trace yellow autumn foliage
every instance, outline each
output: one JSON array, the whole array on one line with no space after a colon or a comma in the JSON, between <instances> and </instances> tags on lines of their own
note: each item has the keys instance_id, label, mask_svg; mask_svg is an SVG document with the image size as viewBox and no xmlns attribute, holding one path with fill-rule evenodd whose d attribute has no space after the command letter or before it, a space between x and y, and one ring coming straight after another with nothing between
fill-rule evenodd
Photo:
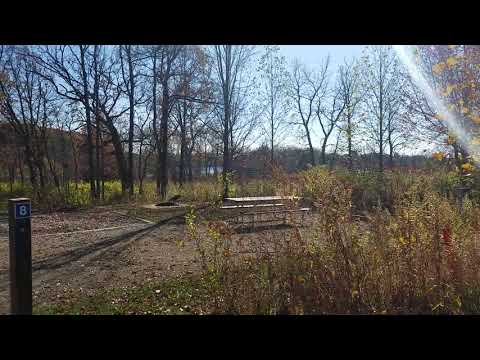
<instances>
[{"instance_id":1,"label":"yellow autumn foliage","mask_svg":"<svg viewBox=\"0 0 480 360\"><path fill-rule=\"evenodd\" d=\"M439 74L445 69L446 65L446 64L441 62L432 66L432 70L435 74Z\"/></svg>"},{"instance_id":2,"label":"yellow autumn foliage","mask_svg":"<svg viewBox=\"0 0 480 360\"><path fill-rule=\"evenodd\" d=\"M475 168L471 163L466 163L462 165L462 170L467 173L471 173Z\"/></svg>"},{"instance_id":3,"label":"yellow autumn foliage","mask_svg":"<svg viewBox=\"0 0 480 360\"><path fill-rule=\"evenodd\" d=\"M452 91L456 89L457 87L456 85L448 84L444 92L443 93L444 96L449 96L452 92Z\"/></svg>"},{"instance_id":4,"label":"yellow autumn foliage","mask_svg":"<svg viewBox=\"0 0 480 360\"><path fill-rule=\"evenodd\" d=\"M477 114L472 114L471 116L470 114L470 119L476 124L480 124L480 116Z\"/></svg>"},{"instance_id":5,"label":"yellow autumn foliage","mask_svg":"<svg viewBox=\"0 0 480 360\"><path fill-rule=\"evenodd\" d=\"M434 159L435 159L439 161L443 160L445 156L446 155L442 152L434 152L432 155Z\"/></svg>"},{"instance_id":6,"label":"yellow autumn foliage","mask_svg":"<svg viewBox=\"0 0 480 360\"><path fill-rule=\"evenodd\" d=\"M458 62L458 59L456 57L452 56L453 57L449 57L446 61L446 64L450 67L451 67L455 66Z\"/></svg>"}]
</instances>

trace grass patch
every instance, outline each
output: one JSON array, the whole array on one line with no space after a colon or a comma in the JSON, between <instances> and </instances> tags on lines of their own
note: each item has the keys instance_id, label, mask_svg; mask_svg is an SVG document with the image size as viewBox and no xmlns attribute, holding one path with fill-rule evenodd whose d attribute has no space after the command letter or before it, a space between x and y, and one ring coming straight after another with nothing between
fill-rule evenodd
<instances>
[{"instance_id":1,"label":"grass patch","mask_svg":"<svg viewBox=\"0 0 480 360\"><path fill-rule=\"evenodd\" d=\"M208 292L200 279L191 277L169 279L160 283L152 283L136 288L119 288L100 291L91 296L87 296L78 291L71 291L66 302L50 305L42 305L34 307L34 314L41 315L132 315L145 315L149 314L166 315L205 314L208 310Z\"/></svg>"}]
</instances>

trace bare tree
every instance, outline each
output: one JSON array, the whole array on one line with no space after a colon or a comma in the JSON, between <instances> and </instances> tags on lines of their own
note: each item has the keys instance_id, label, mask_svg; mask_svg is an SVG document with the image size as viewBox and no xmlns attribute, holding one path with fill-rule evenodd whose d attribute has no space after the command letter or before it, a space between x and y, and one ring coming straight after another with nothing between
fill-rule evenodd
<instances>
[{"instance_id":1,"label":"bare tree","mask_svg":"<svg viewBox=\"0 0 480 360\"><path fill-rule=\"evenodd\" d=\"M140 63L145 55L138 47L131 45L122 45L118 47L118 51L120 59L120 66L123 83L129 103L129 114L128 141L127 170L129 195L134 196L134 163L133 165L135 119L136 107L144 102L146 97L142 87L142 78L139 70L140 66Z\"/></svg>"},{"instance_id":2,"label":"bare tree","mask_svg":"<svg viewBox=\"0 0 480 360\"><path fill-rule=\"evenodd\" d=\"M95 165L93 135L93 126L91 116L90 96L88 76L90 69L91 63L88 56L90 45L85 45L73 46L69 45L63 46L40 46L35 48L33 52L28 52L28 54L38 65L37 74L48 80L58 94L64 98L74 102L78 102L83 105L85 112L85 118L87 134L88 153L89 175L91 198L98 198L95 180Z\"/></svg>"},{"instance_id":3,"label":"bare tree","mask_svg":"<svg viewBox=\"0 0 480 360\"><path fill-rule=\"evenodd\" d=\"M182 50L178 59L178 76L176 79L176 101L174 107L173 116L176 120L178 127L178 133L180 140L179 182L181 187L184 183L188 170L188 180L192 181L192 153L195 147L197 139L205 130L211 111L209 103L211 96L211 88L209 78L209 65L206 59L206 55L203 49L197 46L185 46Z\"/></svg>"},{"instance_id":4,"label":"bare tree","mask_svg":"<svg viewBox=\"0 0 480 360\"><path fill-rule=\"evenodd\" d=\"M220 129L223 145L223 174L222 172L224 190L222 195L227 198L229 189L228 182L228 175L231 170L231 161L232 157L231 150L232 140L234 140L234 133L233 128L235 99L239 100L238 96L242 86L242 76L247 69L248 61L253 53L253 48L250 46L218 45L213 48L214 67L216 78L217 92L219 100L219 117ZM241 107L237 106L238 112Z\"/></svg>"},{"instance_id":5,"label":"bare tree","mask_svg":"<svg viewBox=\"0 0 480 360\"><path fill-rule=\"evenodd\" d=\"M122 134L122 127L124 123L122 119L123 115L130 111L130 103L123 101L122 97L126 92L123 79L121 76L121 66L120 59L116 51L102 52L102 53L98 60L98 83L97 96L90 92L90 99L96 98L95 104L89 103L91 110L97 109L98 113L99 124L106 129L110 138L115 151L114 152L122 185L122 193L125 195L129 190L130 180L128 161L125 156L124 145L125 140Z\"/></svg>"},{"instance_id":6,"label":"bare tree","mask_svg":"<svg viewBox=\"0 0 480 360\"><path fill-rule=\"evenodd\" d=\"M394 104L402 86L400 67L398 59L393 51L391 46L370 46L366 48L363 60L362 84L365 88L365 94L364 103L369 115L365 122L366 132L369 136L378 152L378 165L381 173L384 169L384 155L388 140L389 122L391 125L395 115L396 107ZM390 126L391 133L399 127Z\"/></svg>"},{"instance_id":7,"label":"bare tree","mask_svg":"<svg viewBox=\"0 0 480 360\"><path fill-rule=\"evenodd\" d=\"M290 77L289 95L293 101L292 109L299 120L293 122L293 124L302 126L309 146L311 166L316 164L311 132L312 120L315 115L315 110L325 95L327 87L327 75L329 63L329 57L321 64L319 72L314 72L308 69L297 60L293 61Z\"/></svg>"},{"instance_id":8,"label":"bare tree","mask_svg":"<svg viewBox=\"0 0 480 360\"><path fill-rule=\"evenodd\" d=\"M154 70L154 76L159 79L154 81L154 94L153 98L154 104L154 111L153 128L156 144L158 158L157 169L157 191L161 198L165 199L167 194L168 176L168 143L169 133L168 133L170 113L174 104L174 96L172 79L176 74L176 61L182 47L180 46L167 45L154 48L153 52ZM160 101L160 124L157 124L156 105L156 101ZM158 83L161 87L161 98L157 100L157 89Z\"/></svg>"},{"instance_id":9,"label":"bare tree","mask_svg":"<svg viewBox=\"0 0 480 360\"><path fill-rule=\"evenodd\" d=\"M354 61L350 62L346 62L339 67L339 90L341 94L342 102L346 105L342 117L342 133L346 137L347 145L348 168L353 169L353 140L357 129L357 125L354 121L356 115L360 107L359 105L363 98L363 93L360 80L360 75L357 62Z\"/></svg>"},{"instance_id":10,"label":"bare tree","mask_svg":"<svg viewBox=\"0 0 480 360\"><path fill-rule=\"evenodd\" d=\"M94 44L92 57L93 61L93 66L90 67L93 72L93 99L94 106L95 128L96 170L95 168L96 187L97 197L99 193L104 201L104 169L103 158L104 150L102 136L102 128L99 113L98 100L99 82L100 78L99 69L100 53L104 48Z\"/></svg>"},{"instance_id":11,"label":"bare tree","mask_svg":"<svg viewBox=\"0 0 480 360\"><path fill-rule=\"evenodd\" d=\"M155 140L152 135L152 131L150 118L151 112L149 112L145 118L139 122L136 126L138 134L136 137L138 140L138 157L137 174L139 182L139 193L141 196L144 192L144 179L145 179L149 161L155 150Z\"/></svg>"},{"instance_id":12,"label":"bare tree","mask_svg":"<svg viewBox=\"0 0 480 360\"><path fill-rule=\"evenodd\" d=\"M323 135L321 150L321 160L323 165L326 164L326 150L329 138L333 131L338 125L345 109L346 105L342 97L341 86L339 83L339 79L337 76L337 83L334 84L334 87L327 92L327 96L323 99L319 98L316 109L316 113Z\"/></svg>"},{"instance_id":13,"label":"bare tree","mask_svg":"<svg viewBox=\"0 0 480 360\"><path fill-rule=\"evenodd\" d=\"M287 129L288 98L286 88L288 81L288 75L285 58L279 54L280 48L277 46L265 46L265 50L259 61L259 68L263 82L260 95L260 100L265 109L263 125L263 129L270 145L270 163L274 164L274 151L275 147L281 140Z\"/></svg>"},{"instance_id":14,"label":"bare tree","mask_svg":"<svg viewBox=\"0 0 480 360\"><path fill-rule=\"evenodd\" d=\"M232 107L232 111L230 131L230 149L231 163L241 154L250 149L255 143L257 138L253 136L255 130L259 124L260 118L263 113L261 109L262 105L257 102L255 95L253 92L256 88L255 78L251 77L242 82L242 86L239 86L238 90L233 98Z\"/></svg>"},{"instance_id":15,"label":"bare tree","mask_svg":"<svg viewBox=\"0 0 480 360\"><path fill-rule=\"evenodd\" d=\"M158 71L160 59L161 47L159 46L150 46L152 47L147 47L146 51L150 56L151 61L151 65L150 69L147 64L147 71L150 71L152 90L151 100L152 118L152 134L154 138L154 142L157 153L156 172L155 170L156 180L156 184L157 194L160 194L160 174L161 170L159 162L161 151L159 147L158 114Z\"/></svg>"},{"instance_id":16,"label":"bare tree","mask_svg":"<svg viewBox=\"0 0 480 360\"><path fill-rule=\"evenodd\" d=\"M407 85L402 85L403 81L401 75L398 77L399 85L396 89L396 93L389 97L386 102L386 139L388 148L389 162L390 169L394 167L394 158L396 151L407 146L408 144L412 145L414 139L410 136L413 129L409 126L409 122L405 120L409 118L410 114L405 107L405 103L402 96L403 88Z\"/></svg>"},{"instance_id":17,"label":"bare tree","mask_svg":"<svg viewBox=\"0 0 480 360\"><path fill-rule=\"evenodd\" d=\"M22 144L25 150L25 160L30 172L30 180L35 193L41 198L39 187L43 189L47 182L47 175L44 160L48 161L50 171L55 183L59 187L58 177L49 155L48 142L48 130L52 123L52 115L56 115L55 99L52 95L52 91L48 84L38 74L35 68L36 64L23 54L29 49L18 49L14 45L6 49L2 48L0 67L0 114L10 125L18 137L22 140Z\"/></svg>"}]
</instances>

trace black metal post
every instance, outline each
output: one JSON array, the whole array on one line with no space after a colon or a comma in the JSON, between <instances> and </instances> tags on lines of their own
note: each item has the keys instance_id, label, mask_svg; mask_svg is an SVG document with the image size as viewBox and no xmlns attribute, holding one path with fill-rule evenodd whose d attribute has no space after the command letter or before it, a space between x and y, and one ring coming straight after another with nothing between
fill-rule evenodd
<instances>
[{"instance_id":1,"label":"black metal post","mask_svg":"<svg viewBox=\"0 0 480 360\"><path fill-rule=\"evenodd\" d=\"M19 198L15 199L9 199L8 203L9 219L9 240L10 262L10 287L11 309L11 314L24 314L28 315L32 314L32 272L31 249L31 201L27 198Z\"/></svg>"}]
</instances>

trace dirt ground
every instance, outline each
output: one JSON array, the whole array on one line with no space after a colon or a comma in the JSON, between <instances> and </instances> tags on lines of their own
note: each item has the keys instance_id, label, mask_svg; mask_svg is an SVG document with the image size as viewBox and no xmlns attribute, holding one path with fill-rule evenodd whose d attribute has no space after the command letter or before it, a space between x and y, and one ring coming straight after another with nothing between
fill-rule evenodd
<instances>
[{"instance_id":1,"label":"dirt ground","mask_svg":"<svg viewBox=\"0 0 480 360\"><path fill-rule=\"evenodd\" d=\"M194 246L179 247L176 241L184 239L184 220L179 217L157 223L150 223L111 212L108 208L85 212L65 213L32 216L32 268L34 305L52 303L60 300L67 295L69 289L80 289L87 294L100 288L132 286L148 281L191 271L195 267ZM7 219L0 219L0 314L9 313L8 235L8 226Z\"/></svg>"},{"instance_id":2,"label":"dirt ground","mask_svg":"<svg viewBox=\"0 0 480 360\"><path fill-rule=\"evenodd\" d=\"M125 212L117 212L108 207L103 207L87 211L38 215L32 216L32 236L33 298L34 306L56 303L68 297L71 289L79 290L87 295L103 288L114 288L135 286L177 275L194 273L200 269L195 254L195 244L191 241L186 241L184 216L177 214L165 214L162 220L153 221L143 218L128 216ZM0 221L0 314L9 313L9 289L8 220L4 216ZM265 232L279 232L285 235L285 229L276 230L259 228L255 232L234 234L244 240L255 238L260 239L273 235ZM178 245L184 239L183 246Z\"/></svg>"}]
</instances>

